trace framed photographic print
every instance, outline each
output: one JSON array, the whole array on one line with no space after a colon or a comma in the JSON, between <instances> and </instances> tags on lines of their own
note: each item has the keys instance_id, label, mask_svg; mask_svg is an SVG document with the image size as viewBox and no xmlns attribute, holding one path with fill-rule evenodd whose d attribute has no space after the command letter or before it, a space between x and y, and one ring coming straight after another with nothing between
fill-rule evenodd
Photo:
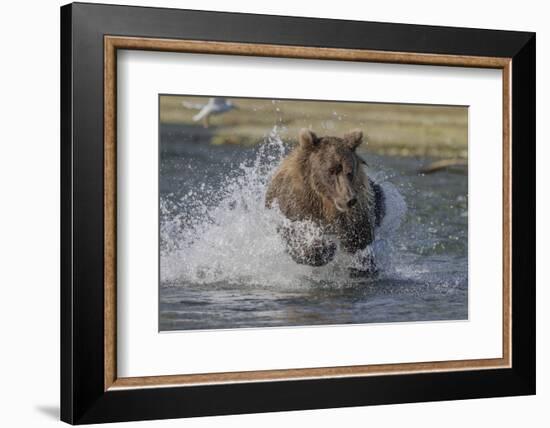
<instances>
[{"instance_id":1,"label":"framed photographic print","mask_svg":"<svg viewBox=\"0 0 550 428\"><path fill-rule=\"evenodd\" d=\"M61 373L61 419L75 424L535 394L535 35L531 33L75 3L61 8L61 190L62 194Z\"/></svg>"}]
</instances>

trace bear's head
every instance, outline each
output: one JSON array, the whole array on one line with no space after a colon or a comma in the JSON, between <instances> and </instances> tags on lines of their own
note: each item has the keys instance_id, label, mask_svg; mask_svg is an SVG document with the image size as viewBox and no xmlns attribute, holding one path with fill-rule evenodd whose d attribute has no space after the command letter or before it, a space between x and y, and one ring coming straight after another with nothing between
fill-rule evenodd
<instances>
[{"instance_id":1,"label":"bear's head","mask_svg":"<svg viewBox=\"0 0 550 428\"><path fill-rule=\"evenodd\" d=\"M324 200L334 204L337 210L341 212L348 212L357 203L357 191L363 183L365 177L361 166L362 160L356 155L356 149L362 142L363 135L361 131L352 131L341 138L329 136L319 137L309 129L301 129L299 136L299 147L305 157L305 161L308 165L307 172L309 176L309 181L314 191Z\"/></svg>"}]
</instances>

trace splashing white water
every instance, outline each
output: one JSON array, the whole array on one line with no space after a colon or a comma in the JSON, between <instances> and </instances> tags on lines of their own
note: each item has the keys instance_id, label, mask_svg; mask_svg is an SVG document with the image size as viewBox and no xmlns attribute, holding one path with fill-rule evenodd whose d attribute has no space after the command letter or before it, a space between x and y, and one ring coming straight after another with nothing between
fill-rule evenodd
<instances>
[{"instance_id":1,"label":"splashing white water","mask_svg":"<svg viewBox=\"0 0 550 428\"><path fill-rule=\"evenodd\" d=\"M350 283L348 267L357 267L357 257L338 251L334 260L321 268L296 264L286 252L285 245L277 231L277 225L286 220L278 210L265 208L265 192L271 176L285 155L286 150L275 127L260 147L254 160L240 164L237 173L211 189L204 186L196 192L191 191L177 203L162 198L161 207L161 282L165 285L207 284L216 285L262 286L292 289L315 286L344 286ZM391 268L391 236L397 229L406 210L405 202L395 187L389 183L382 183L386 196L386 215L375 242L366 252L374 251L379 267L386 272ZM317 231L304 221L303 227L313 235Z\"/></svg>"}]
</instances>

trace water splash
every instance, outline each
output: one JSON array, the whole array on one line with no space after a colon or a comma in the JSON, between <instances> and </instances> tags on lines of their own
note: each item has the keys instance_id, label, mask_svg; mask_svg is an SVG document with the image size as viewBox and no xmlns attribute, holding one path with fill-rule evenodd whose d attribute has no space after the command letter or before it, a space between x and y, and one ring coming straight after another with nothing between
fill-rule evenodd
<instances>
[{"instance_id":1,"label":"water splash","mask_svg":"<svg viewBox=\"0 0 550 428\"><path fill-rule=\"evenodd\" d=\"M201 185L199 189L191 191L177 201L169 197L161 197L161 256L160 261L161 281L163 285L205 284L214 286L218 284L254 287L274 287L286 289L296 289L310 287L344 287L354 283L349 276L349 267L358 267L358 255L352 256L338 250L335 259L325 266L317 268L296 264L286 252L285 245L277 231L277 225L287 221L278 210L265 208L265 191L272 175L288 151L288 146L279 138L279 129L275 127L258 149L254 159L240 164L232 174L214 186ZM374 252L382 274L391 272L393 248L390 239L397 229L406 210L406 204L396 188L389 183L382 183L387 198L388 214L381 225L377 240L364 252ZM314 237L317 230L305 221L302 226Z\"/></svg>"}]
</instances>

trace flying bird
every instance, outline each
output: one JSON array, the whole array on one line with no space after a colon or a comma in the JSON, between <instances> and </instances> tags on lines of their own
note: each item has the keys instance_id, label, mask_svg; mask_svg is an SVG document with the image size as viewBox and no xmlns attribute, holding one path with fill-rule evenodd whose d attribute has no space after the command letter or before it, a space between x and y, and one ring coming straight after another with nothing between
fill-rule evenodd
<instances>
[{"instance_id":1,"label":"flying bird","mask_svg":"<svg viewBox=\"0 0 550 428\"><path fill-rule=\"evenodd\" d=\"M217 115L222 114L238 107L233 104L233 103L225 98L221 97L211 97L206 104L196 104L183 101L182 105L187 108L200 110L197 114L193 116L193 121L198 122L202 120L204 128L208 128L209 124L209 119L211 115Z\"/></svg>"}]
</instances>

